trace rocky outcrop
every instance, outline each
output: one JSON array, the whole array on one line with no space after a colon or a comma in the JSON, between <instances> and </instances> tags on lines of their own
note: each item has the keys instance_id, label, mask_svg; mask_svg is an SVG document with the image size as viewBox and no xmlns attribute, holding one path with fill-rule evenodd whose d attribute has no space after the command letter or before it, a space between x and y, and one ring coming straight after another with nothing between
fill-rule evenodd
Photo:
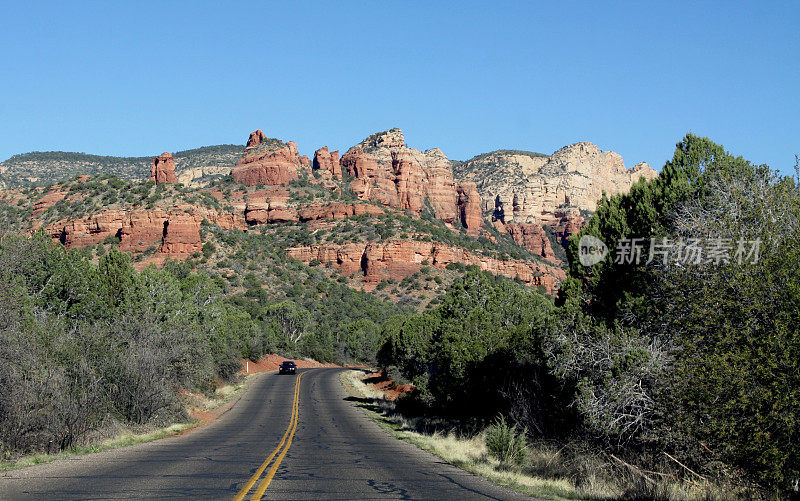
<instances>
[{"instance_id":1,"label":"rocky outcrop","mask_svg":"<svg viewBox=\"0 0 800 501\"><path fill-rule=\"evenodd\" d=\"M252 225L274 223L294 222L298 221L297 210L287 206L286 200L277 199L272 200L247 203L244 213L247 224Z\"/></svg>"},{"instance_id":2,"label":"rocky outcrop","mask_svg":"<svg viewBox=\"0 0 800 501\"><path fill-rule=\"evenodd\" d=\"M499 222L498 229L507 232L517 243L546 258L552 251L542 238L542 225L551 226L560 244L565 245L569 236L578 232L585 222L580 211L594 211L603 192L610 194L625 192L641 177L652 179L658 174L644 162L626 169L620 156L613 152L602 151L592 143L581 142L560 149L550 156L518 150L502 150L480 155L454 167L457 175L476 182L482 201L481 212L493 215L492 219Z\"/></svg>"},{"instance_id":3,"label":"rocky outcrop","mask_svg":"<svg viewBox=\"0 0 800 501\"><path fill-rule=\"evenodd\" d=\"M54 186L49 189L46 194L34 203L32 215L36 216L44 212L66 197L67 192L61 190Z\"/></svg>"},{"instance_id":4,"label":"rocky outcrop","mask_svg":"<svg viewBox=\"0 0 800 501\"><path fill-rule=\"evenodd\" d=\"M578 233L582 229L586 222L582 215L575 209L566 211L557 210L555 214L557 221L553 224L550 225L553 229L560 244L565 247L567 246L569 237Z\"/></svg>"},{"instance_id":5,"label":"rocky outcrop","mask_svg":"<svg viewBox=\"0 0 800 501\"><path fill-rule=\"evenodd\" d=\"M628 191L633 183L641 177L652 179L658 174L644 162L626 170L621 156L613 152L602 151L592 143L581 142L560 149L550 156L529 152L513 150L501 150L478 156L457 166L455 174L476 182L483 201L483 209L502 222L553 224L559 219L557 213L569 208L593 211L603 192L613 194Z\"/></svg>"},{"instance_id":6,"label":"rocky outcrop","mask_svg":"<svg viewBox=\"0 0 800 501\"><path fill-rule=\"evenodd\" d=\"M577 233L584 227L585 220L576 209L558 209L555 214L555 221L549 224L525 223L503 223L498 220L491 222L498 231L507 233L517 244L528 249L533 253L553 263L561 263L561 260L555 254L552 243L560 244L563 248L567 246L569 237ZM548 232L552 232L554 238L548 237Z\"/></svg>"},{"instance_id":7,"label":"rocky outcrop","mask_svg":"<svg viewBox=\"0 0 800 501\"><path fill-rule=\"evenodd\" d=\"M299 173L305 169L298 152L296 143L290 141L285 143L275 139L266 138L261 130L251 133L248 144L242 157L232 169L231 173L236 181L250 186L255 185L282 186L299 177Z\"/></svg>"},{"instance_id":8,"label":"rocky outcrop","mask_svg":"<svg viewBox=\"0 0 800 501\"><path fill-rule=\"evenodd\" d=\"M175 163L172 153L164 152L159 156L153 158L150 174L150 180L155 182L157 184L169 182L174 183L178 182L175 172Z\"/></svg>"},{"instance_id":9,"label":"rocky outcrop","mask_svg":"<svg viewBox=\"0 0 800 501\"><path fill-rule=\"evenodd\" d=\"M261 129L257 129L256 131L251 132L246 145L245 149L248 150L258 146L267 138Z\"/></svg>"},{"instance_id":10,"label":"rocky outcrop","mask_svg":"<svg viewBox=\"0 0 800 501\"><path fill-rule=\"evenodd\" d=\"M530 250L533 253L551 262L558 262L553 251L550 241L542 225L523 223L517 224L513 223L509 223L504 226L504 230L511 236L515 243Z\"/></svg>"},{"instance_id":11,"label":"rocky outcrop","mask_svg":"<svg viewBox=\"0 0 800 501\"><path fill-rule=\"evenodd\" d=\"M468 233L473 236L478 236L482 220L480 197L474 182L463 181L457 186L458 200L458 208L461 220Z\"/></svg>"},{"instance_id":12,"label":"rocky outcrop","mask_svg":"<svg viewBox=\"0 0 800 501\"><path fill-rule=\"evenodd\" d=\"M313 162L313 170L318 172L324 177L331 179L341 179L342 173L339 157L339 151L337 150L329 152L327 145L315 151Z\"/></svg>"},{"instance_id":13,"label":"rocky outcrop","mask_svg":"<svg viewBox=\"0 0 800 501\"><path fill-rule=\"evenodd\" d=\"M202 250L202 243L199 232L201 221L190 215L173 215L164 222L163 233L163 238L160 250L161 253L171 256L187 256Z\"/></svg>"},{"instance_id":14,"label":"rocky outcrop","mask_svg":"<svg viewBox=\"0 0 800 501\"><path fill-rule=\"evenodd\" d=\"M110 237L119 237L119 249L126 252L144 252L153 248L164 257L184 258L202 249L202 243L199 232L201 221L205 219L226 228L238 227L244 228L243 221L232 214L218 214L211 212L194 211L193 213L179 212L177 208L173 211L155 210L106 210L94 215L71 221L64 221L50 225L46 229L49 235L69 248L98 244Z\"/></svg>"},{"instance_id":15,"label":"rocky outcrop","mask_svg":"<svg viewBox=\"0 0 800 501\"><path fill-rule=\"evenodd\" d=\"M386 279L399 280L416 272L423 266L423 262L443 270L448 264L457 262L477 266L487 272L512 278L518 278L527 284L544 287L550 294L555 292L561 280L565 279L565 272L561 269L541 263L521 261L504 261L477 255L463 249L439 243L408 240L393 240L385 242L367 243L325 244L288 248L288 256L306 263L316 260L326 263L348 275L358 271L364 272L364 281L374 283Z\"/></svg>"},{"instance_id":16,"label":"rocky outcrop","mask_svg":"<svg viewBox=\"0 0 800 501\"><path fill-rule=\"evenodd\" d=\"M207 185L211 179L218 179L231 173L231 165L225 166L212 165L208 166L194 167L180 170L176 173L178 182L190 187L199 187Z\"/></svg>"},{"instance_id":17,"label":"rocky outcrop","mask_svg":"<svg viewBox=\"0 0 800 501\"><path fill-rule=\"evenodd\" d=\"M479 193L465 185L461 194L457 189L449 159L438 149L432 149L424 152L406 147L404 137L400 128L373 134L357 145L349 149L341 158L341 166L354 178L350 187L360 199L378 202L383 205L409 211L412 215L419 216L428 204L435 217L449 224L460 224L473 234L477 234L481 221Z\"/></svg>"},{"instance_id":18,"label":"rocky outcrop","mask_svg":"<svg viewBox=\"0 0 800 501\"><path fill-rule=\"evenodd\" d=\"M308 222L322 220L329 220L344 219L351 216L357 216L366 214L376 216L381 215L385 212L378 206L362 203L343 203L337 202L325 204L315 204L300 209L287 206L286 199L272 199L260 201L248 201L245 210L245 220L250 225L286 222Z\"/></svg>"},{"instance_id":19,"label":"rocky outcrop","mask_svg":"<svg viewBox=\"0 0 800 501\"><path fill-rule=\"evenodd\" d=\"M425 180L423 184L427 200L437 218L449 224L460 224L464 227L468 224L458 205L458 193L450 161L440 149L434 148L424 152L424 165ZM478 207L480 207L477 191L472 200L478 202ZM477 227L473 222L474 229L479 228L481 219L479 214Z\"/></svg>"},{"instance_id":20,"label":"rocky outcrop","mask_svg":"<svg viewBox=\"0 0 800 501\"><path fill-rule=\"evenodd\" d=\"M408 149L396 149L391 152L391 164L394 175L394 182L397 192L399 208L410 212L414 214L421 214L424 204L424 200L425 194L423 188L423 182L424 174L420 165L415 163L413 157Z\"/></svg>"},{"instance_id":21,"label":"rocky outcrop","mask_svg":"<svg viewBox=\"0 0 800 501\"><path fill-rule=\"evenodd\" d=\"M384 211L379 207L374 205L362 203L330 203L323 205L311 205L299 211L298 216L299 220L303 222L321 220L329 220L344 219L351 216L369 215L374 216L384 215Z\"/></svg>"}]
</instances>

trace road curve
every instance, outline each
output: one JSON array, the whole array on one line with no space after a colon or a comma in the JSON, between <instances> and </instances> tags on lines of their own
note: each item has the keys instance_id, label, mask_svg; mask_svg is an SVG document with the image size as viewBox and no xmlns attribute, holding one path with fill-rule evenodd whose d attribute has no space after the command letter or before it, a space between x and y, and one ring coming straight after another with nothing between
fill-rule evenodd
<instances>
[{"instance_id":1,"label":"road curve","mask_svg":"<svg viewBox=\"0 0 800 501\"><path fill-rule=\"evenodd\" d=\"M367 417L348 397L338 378L343 369L313 369L304 373L298 385L297 422L292 421L296 376L263 375L258 377L238 402L217 421L185 435L120 449L66 459L0 474L0 499L234 499L261 468L257 479L246 493L249 500L271 470L274 474L263 492L263 499L347 499L527 499L521 495L452 466L410 444L395 439ZM265 466L265 460L274 452L273 460ZM284 438L284 448L278 447Z\"/></svg>"}]
</instances>

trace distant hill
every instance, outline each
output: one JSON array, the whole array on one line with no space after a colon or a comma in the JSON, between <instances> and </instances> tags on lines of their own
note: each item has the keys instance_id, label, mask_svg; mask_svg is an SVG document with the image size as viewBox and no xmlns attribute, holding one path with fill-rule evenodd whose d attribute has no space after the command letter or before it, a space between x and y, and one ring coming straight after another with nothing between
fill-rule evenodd
<instances>
[{"instance_id":1,"label":"distant hill","mask_svg":"<svg viewBox=\"0 0 800 501\"><path fill-rule=\"evenodd\" d=\"M0 164L0 186L11 188L31 186L44 186L70 179L78 175L113 175L123 179L141 179L149 177L152 156L130 157L101 156L82 153L54 151L56 152L34 152L16 155ZM234 165L241 155L243 149L242 145L223 144L191 149L174 153L177 172L188 169L211 167L229 167Z\"/></svg>"}]
</instances>

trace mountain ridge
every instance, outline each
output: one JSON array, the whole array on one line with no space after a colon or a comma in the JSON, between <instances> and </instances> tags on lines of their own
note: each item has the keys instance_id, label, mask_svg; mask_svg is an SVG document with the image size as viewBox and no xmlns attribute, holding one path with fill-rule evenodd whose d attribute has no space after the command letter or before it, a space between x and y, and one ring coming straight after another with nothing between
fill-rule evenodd
<instances>
[{"instance_id":1,"label":"mountain ridge","mask_svg":"<svg viewBox=\"0 0 800 501\"><path fill-rule=\"evenodd\" d=\"M147 176L154 155L133 157L101 155L87 153L58 151L35 151L15 155L0 163L0 175L8 188L30 186L43 186L68 180L77 175L93 175L112 174L124 179L139 179ZM204 166L213 166L226 165L240 154L242 146L231 144L207 145L173 153L178 171Z\"/></svg>"},{"instance_id":2,"label":"mountain ridge","mask_svg":"<svg viewBox=\"0 0 800 501\"><path fill-rule=\"evenodd\" d=\"M87 248L102 255L110 245L132 253L138 266L163 263L165 259L194 260L208 248L221 246L215 238L230 239L229 233L279 235L282 227L291 228L292 238L275 252L313 267L321 265L348 278L354 287L375 291L393 283L414 284L422 269L434 274L471 265L555 293L564 275L566 240L582 228L586 212L594 208L600 190L616 193L629 189L635 175L656 176L646 163L626 169L620 156L585 142L568 145L549 156L531 151L505 149L481 154L461 163L451 161L438 147L422 151L407 146L402 130L396 128L373 133L341 154L323 147L316 150L313 161L299 153L296 142L267 137L260 129L251 133L245 146L217 145L148 157L111 157L63 152L21 154L4 163L6 180L9 167L24 166L31 172L45 172L40 181L65 176L72 180L36 187L33 182L0 195L7 206L0 220L12 229L30 231L41 229L68 247ZM428 281L421 290L439 290Z\"/></svg>"}]
</instances>

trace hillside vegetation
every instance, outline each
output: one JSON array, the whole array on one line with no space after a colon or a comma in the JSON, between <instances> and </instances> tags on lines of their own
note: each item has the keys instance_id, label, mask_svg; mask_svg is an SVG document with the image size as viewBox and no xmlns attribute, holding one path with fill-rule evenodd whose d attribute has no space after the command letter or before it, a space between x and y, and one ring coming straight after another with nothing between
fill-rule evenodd
<instances>
[{"instance_id":1,"label":"hillside vegetation","mask_svg":"<svg viewBox=\"0 0 800 501\"><path fill-rule=\"evenodd\" d=\"M94 176L111 175L124 179L148 179L153 156L139 157L126 157L102 156L80 153L55 151L57 152L34 152L16 155L0 164L0 179L9 189L34 185L44 186L70 179L77 175L89 175ZM233 166L241 155L242 145L216 145L181 151L174 154L177 170L199 167Z\"/></svg>"},{"instance_id":2,"label":"hillside vegetation","mask_svg":"<svg viewBox=\"0 0 800 501\"><path fill-rule=\"evenodd\" d=\"M6 459L29 451L60 451L80 442L90 432L111 425L114 421L137 424L164 423L181 418L180 389L213 392L216 379L230 380L240 370L242 357L257 360L263 354L277 351L289 355L312 355L324 360L371 362L380 343L378 326L400 308L328 279L324 273L303 266L287 264L286 270L275 271L289 288L284 295L267 292L253 273L244 273L241 293L220 275L193 272L193 262L167 261L160 271L153 266L136 273L127 256L113 248L93 264L88 249L66 251L47 236L37 232L32 238L10 234L0 238L0 450Z\"/></svg>"},{"instance_id":3,"label":"hillside vegetation","mask_svg":"<svg viewBox=\"0 0 800 501\"><path fill-rule=\"evenodd\" d=\"M454 174L457 178L486 180L495 177L498 171L504 171L504 175L508 175L508 169L514 166L508 164L508 157L515 156L524 156L532 158L547 158L550 156L541 153L523 150L501 149L477 155L467 160L463 161L452 160L451 163Z\"/></svg>"}]
</instances>

